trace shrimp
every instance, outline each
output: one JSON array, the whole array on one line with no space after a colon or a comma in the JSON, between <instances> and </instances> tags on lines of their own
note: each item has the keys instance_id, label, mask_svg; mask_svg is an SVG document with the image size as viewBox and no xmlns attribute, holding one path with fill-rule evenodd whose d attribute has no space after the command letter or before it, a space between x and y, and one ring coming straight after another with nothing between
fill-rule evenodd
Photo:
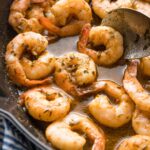
<instances>
[{"instance_id":1,"label":"shrimp","mask_svg":"<svg viewBox=\"0 0 150 150\"><path fill-rule=\"evenodd\" d=\"M132 60L134 61L131 61L127 68L126 68L123 80L123 85L125 90L130 97L135 103L139 109L145 111L150 112L150 97L149 93L145 90L139 82L136 77L137 73L137 68L138 62L136 60Z\"/></svg>"},{"instance_id":2,"label":"shrimp","mask_svg":"<svg viewBox=\"0 0 150 150\"><path fill-rule=\"evenodd\" d=\"M54 70L55 61L55 57L48 52L49 51L44 51L41 56L39 56L38 60L32 61L25 57L23 57L20 61L21 64L25 73L27 78L33 80L41 79L47 77L47 75L51 74Z\"/></svg>"},{"instance_id":3,"label":"shrimp","mask_svg":"<svg viewBox=\"0 0 150 150\"><path fill-rule=\"evenodd\" d=\"M150 16L150 3L149 5L150 0L92 0L92 7L96 15L97 15L101 18L105 18L108 14L110 12L116 9L121 8L128 8L133 9L142 13L148 16Z\"/></svg>"},{"instance_id":4,"label":"shrimp","mask_svg":"<svg viewBox=\"0 0 150 150\"><path fill-rule=\"evenodd\" d=\"M40 33L44 30L43 29L39 22L37 18L33 18L27 19L25 17L27 9L30 7L31 3L31 1L29 0L14 0L11 6L10 10L9 21L10 25L14 28L15 31L19 33L28 31L32 31ZM41 11L39 10L38 14L40 14Z\"/></svg>"},{"instance_id":5,"label":"shrimp","mask_svg":"<svg viewBox=\"0 0 150 150\"><path fill-rule=\"evenodd\" d=\"M132 7L132 1L134 0L92 0L92 7L96 15L97 15L101 18L105 18L108 14L109 12L118 8L128 8Z\"/></svg>"},{"instance_id":6,"label":"shrimp","mask_svg":"<svg viewBox=\"0 0 150 150\"><path fill-rule=\"evenodd\" d=\"M140 69L143 75L148 76L146 77L150 77L150 56L146 57L145 57L140 60Z\"/></svg>"},{"instance_id":7,"label":"shrimp","mask_svg":"<svg viewBox=\"0 0 150 150\"><path fill-rule=\"evenodd\" d=\"M93 59L96 64L105 66L109 66L115 63L120 59L123 54L123 49L124 51L123 44L123 39L120 33L112 28L111 27L103 26L92 27L92 29L90 24L86 24L83 28L81 32L81 33L77 46L79 52L84 53L88 55ZM97 47L99 49L101 45L105 47L103 51L100 50L93 50ZM94 49L88 48L88 43L90 43L90 45L93 45Z\"/></svg>"},{"instance_id":8,"label":"shrimp","mask_svg":"<svg viewBox=\"0 0 150 150\"><path fill-rule=\"evenodd\" d=\"M118 148L117 146L116 150L150 150L150 137L148 136L138 135L134 135L136 136L132 136L128 138L124 139L123 139L121 143L119 143Z\"/></svg>"},{"instance_id":9,"label":"shrimp","mask_svg":"<svg viewBox=\"0 0 150 150\"><path fill-rule=\"evenodd\" d=\"M60 0L54 4L51 8L52 15L51 13L52 20L50 17L48 19L44 17L40 17L40 22L51 34L51 32L61 37L70 36L76 35L79 34L82 28L85 23L90 23L92 19L92 12L90 7L88 3L84 0ZM55 21L53 21L54 19L55 17Z\"/></svg>"},{"instance_id":10,"label":"shrimp","mask_svg":"<svg viewBox=\"0 0 150 150\"><path fill-rule=\"evenodd\" d=\"M50 8L52 4L52 0L18 0L14 0L12 4L10 9L9 22L10 24L14 29L17 33L28 32L26 31L31 31L39 33L43 33L44 29L42 25L41 25L39 21L39 17L43 17L46 16L46 18L49 11L50 13ZM33 4L34 3L36 4Z\"/></svg>"},{"instance_id":11,"label":"shrimp","mask_svg":"<svg viewBox=\"0 0 150 150\"><path fill-rule=\"evenodd\" d=\"M134 130L137 134L150 136L150 115L146 112L144 112L140 110L137 108L136 109L133 115L132 122L132 126Z\"/></svg>"},{"instance_id":12,"label":"shrimp","mask_svg":"<svg viewBox=\"0 0 150 150\"><path fill-rule=\"evenodd\" d=\"M45 37L37 33L31 32L25 32L27 33L22 33L18 35L11 41L9 43L7 46L6 54L5 55L6 64L8 71L9 77L10 77L12 81L19 85L28 86L34 86L40 84L49 83L52 81L51 77L47 77L53 70L53 67L55 67L54 62L55 62L55 58L51 56L49 56L48 52L44 52L44 51L48 44L48 42ZM24 60L20 61L22 57L22 55L26 52L30 52L33 56L38 57L40 57L36 60L35 60L32 62L27 59L26 60L27 62ZM48 78L43 79L41 79L45 77L46 77ZM48 65L52 65L53 66L48 66ZM23 62L23 67L22 65Z\"/></svg>"},{"instance_id":13,"label":"shrimp","mask_svg":"<svg viewBox=\"0 0 150 150\"><path fill-rule=\"evenodd\" d=\"M149 4L150 0L148 3L148 0L147 1L145 0L146 1L140 0L134 0L132 6L133 4L132 8L135 9L135 10L140 12L148 16L149 18L150 16L150 2Z\"/></svg>"},{"instance_id":14,"label":"shrimp","mask_svg":"<svg viewBox=\"0 0 150 150\"><path fill-rule=\"evenodd\" d=\"M55 88L48 86L42 86L37 88L31 89L24 93L20 96L20 104L24 104L29 114L35 119L48 122L56 120L62 118L69 112L70 108L71 98L61 90L57 88Z\"/></svg>"},{"instance_id":15,"label":"shrimp","mask_svg":"<svg viewBox=\"0 0 150 150\"><path fill-rule=\"evenodd\" d=\"M150 2L150 0L144 0L142 1Z\"/></svg>"},{"instance_id":16,"label":"shrimp","mask_svg":"<svg viewBox=\"0 0 150 150\"><path fill-rule=\"evenodd\" d=\"M79 88L83 86L88 85L95 81L97 77L97 70L95 64L91 58L84 54L74 52L70 52L59 58L56 62L55 68L54 79L57 85L65 91L70 94L74 96L78 96L81 94Z\"/></svg>"},{"instance_id":17,"label":"shrimp","mask_svg":"<svg viewBox=\"0 0 150 150\"><path fill-rule=\"evenodd\" d=\"M103 89L100 90L107 93L105 94L107 94L112 97L115 98L116 105L112 104L107 96L103 94L99 94L89 103L88 108L90 112L95 118L97 120L101 123L109 127L117 128L123 125L131 120L134 107L134 106L131 100L122 87L115 83L111 81L107 80L98 81L106 84Z\"/></svg>"},{"instance_id":18,"label":"shrimp","mask_svg":"<svg viewBox=\"0 0 150 150\"><path fill-rule=\"evenodd\" d=\"M58 121L55 122L48 126L45 133L46 133L46 137L53 145L59 149L64 150L82 150L86 142L85 138L77 133L75 132L79 131L83 132L93 143L92 150L105 150L105 139L104 132L99 128L89 119L84 116L81 115L76 113L70 113L67 117L62 120Z\"/></svg>"},{"instance_id":19,"label":"shrimp","mask_svg":"<svg viewBox=\"0 0 150 150\"><path fill-rule=\"evenodd\" d=\"M47 0L31 0L32 3L42 3L46 1Z\"/></svg>"}]
</instances>

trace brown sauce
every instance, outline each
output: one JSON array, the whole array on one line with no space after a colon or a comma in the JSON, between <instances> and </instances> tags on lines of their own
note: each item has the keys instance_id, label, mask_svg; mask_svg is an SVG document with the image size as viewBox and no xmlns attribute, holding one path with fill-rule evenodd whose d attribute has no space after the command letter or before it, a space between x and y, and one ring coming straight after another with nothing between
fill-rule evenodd
<instances>
[{"instance_id":1,"label":"brown sauce","mask_svg":"<svg viewBox=\"0 0 150 150\"><path fill-rule=\"evenodd\" d=\"M99 124L89 113L87 109L88 102L92 100L92 96L88 98L83 100L74 104L71 111L74 111L85 115L90 117L91 119L95 121L95 123L103 129L106 135L106 150L110 150L114 149L116 145L121 139L131 135L133 135L135 134L131 126L131 122L127 124L120 128L116 129L112 129ZM71 52L78 52L76 47L78 39L78 36L74 36L76 37L71 37L63 38L54 43L51 44L50 43L48 48L49 52L56 56L60 56L66 53ZM122 85L122 83L123 73L126 66L124 65L118 65L109 68L97 66L98 74L98 79L106 79L111 80L121 85ZM85 148L83 149L89 150L89 148L91 144L88 142L85 146Z\"/></svg>"}]
</instances>

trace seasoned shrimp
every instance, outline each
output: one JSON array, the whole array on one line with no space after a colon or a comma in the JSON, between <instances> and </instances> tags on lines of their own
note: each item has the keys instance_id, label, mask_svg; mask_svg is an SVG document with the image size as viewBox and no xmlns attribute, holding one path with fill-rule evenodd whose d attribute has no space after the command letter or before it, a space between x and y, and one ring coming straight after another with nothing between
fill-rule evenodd
<instances>
[{"instance_id":1,"label":"seasoned shrimp","mask_svg":"<svg viewBox=\"0 0 150 150\"><path fill-rule=\"evenodd\" d=\"M150 136L150 115L146 112L144 112L140 110L137 108L136 109L133 115L132 122L132 126L135 131L137 134Z\"/></svg>"},{"instance_id":2,"label":"seasoned shrimp","mask_svg":"<svg viewBox=\"0 0 150 150\"><path fill-rule=\"evenodd\" d=\"M54 4L51 8L52 15L51 13L51 15L52 19L43 17L40 18L40 23L49 31L56 34L57 35L62 37L66 36L70 36L74 35L79 34L82 28L85 23L90 23L92 19L92 12L90 7L88 3L84 0L60 0ZM53 21L54 19L55 17L55 21Z\"/></svg>"},{"instance_id":3,"label":"seasoned shrimp","mask_svg":"<svg viewBox=\"0 0 150 150\"><path fill-rule=\"evenodd\" d=\"M18 0L14 0L11 6L10 10L9 21L10 25L14 28L15 31L19 33L23 32L32 31L39 33L42 33L44 29L40 23L39 21L39 17L43 17L45 16L47 17L50 11L50 8L52 4L52 0ZM37 4L32 4L32 3L36 3Z\"/></svg>"},{"instance_id":4,"label":"seasoned shrimp","mask_svg":"<svg viewBox=\"0 0 150 150\"><path fill-rule=\"evenodd\" d=\"M32 61L25 57L23 57L20 61L21 64L25 73L27 78L31 80L35 80L44 78L46 77L53 72L55 65L55 57L48 52L49 51L44 51L40 57L36 60Z\"/></svg>"},{"instance_id":5,"label":"seasoned shrimp","mask_svg":"<svg viewBox=\"0 0 150 150\"><path fill-rule=\"evenodd\" d=\"M83 87L81 86L86 85L93 83L92 82L96 80L97 76L97 72L95 64L91 58L84 54L71 52L67 54L66 54L58 59L56 62L55 69L54 77L56 84L68 93L74 96L79 96L80 92L79 91L79 87Z\"/></svg>"},{"instance_id":6,"label":"seasoned shrimp","mask_svg":"<svg viewBox=\"0 0 150 150\"><path fill-rule=\"evenodd\" d=\"M62 118L68 113L70 109L70 105L71 101L70 97L61 90L57 88L53 88L49 86L42 86L38 88L31 89L24 93L20 96L21 104L24 104L29 114L34 118L38 120L50 122L51 121L58 120L56 119Z\"/></svg>"},{"instance_id":7,"label":"seasoned shrimp","mask_svg":"<svg viewBox=\"0 0 150 150\"><path fill-rule=\"evenodd\" d=\"M84 53L88 55L94 60L96 64L101 65L108 66L113 64L116 63L123 54L123 39L120 33L114 30L113 28L105 26L102 26L92 27L92 29L90 24L86 24L83 28L77 45L78 47L78 51L82 53ZM105 50L101 51L102 50L95 50L87 47L88 43L94 47L97 47L103 45L105 46Z\"/></svg>"},{"instance_id":8,"label":"seasoned shrimp","mask_svg":"<svg viewBox=\"0 0 150 150\"><path fill-rule=\"evenodd\" d=\"M53 145L59 149L64 150L82 150L86 142L85 138L74 131L80 131L84 133L93 143L92 150L105 150L105 139L104 132L99 128L89 119L84 116L81 115L76 113L72 113L62 120L55 122L48 126L46 130L46 137Z\"/></svg>"},{"instance_id":9,"label":"seasoned shrimp","mask_svg":"<svg viewBox=\"0 0 150 150\"><path fill-rule=\"evenodd\" d=\"M11 6L10 10L9 21L10 25L14 28L15 31L19 33L21 32L32 31L36 32L41 33L43 29L39 22L37 18L26 19L25 17L27 9L30 7L31 3L31 1L29 0L14 0ZM39 9L38 14L41 13L41 9L40 11Z\"/></svg>"},{"instance_id":10,"label":"seasoned shrimp","mask_svg":"<svg viewBox=\"0 0 150 150\"><path fill-rule=\"evenodd\" d=\"M150 0L142 0L148 2L150 3Z\"/></svg>"},{"instance_id":11,"label":"seasoned shrimp","mask_svg":"<svg viewBox=\"0 0 150 150\"><path fill-rule=\"evenodd\" d=\"M53 70L55 59L56 58L54 58L47 53L49 52L44 52L44 51L48 44L48 42L45 37L37 33L31 32L25 32L27 33L22 33L18 35L11 41L9 43L7 46L7 50L5 56L6 63L9 75L9 76L15 83L19 85L30 86L34 86L40 84L48 83L51 82L51 78L49 77L42 79L43 78L49 75ZM29 52L34 56L38 56L40 57L36 60L35 60L32 62L27 59L20 61L22 57L22 56L25 52ZM53 66L48 66L48 65L52 65ZM23 62L23 67L22 65ZM34 79L36 80L31 80Z\"/></svg>"},{"instance_id":12,"label":"seasoned shrimp","mask_svg":"<svg viewBox=\"0 0 150 150\"><path fill-rule=\"evenodd\" d=\"M135 9L135 10L140 12L148 16L149 18L150 16L150 2L149 4L150 0L148 3L148 0L147 1L145 0L146 1L140 0L134 0L132 6L133 4L132 8Z\"/></svg>"},{"instance_id":13,"label":"seasoned shrimp","mask_svg":"<svg viewBox=\"0 0 150 150\"><path fill-rule=\"evenodd\" d=\"M31 0L32 3L42 3L46 1L47 0Z\"/></svg>"},{"instance_id":14,"label":"seasoned shrimp","mask_svg":"<svg viewBox=\"0 0 150 150\"><path fill-rule=\"evenodd\" d=\"M97 15L101 18L105 18L107 16L108 12L109 12L118 8L128 8L132 7L132 1L134 0L92 0L92 7L96 15Z\"/></svg>"},{"instance_id":15,"label":"seasoned shrimp","mask_svg":"<svg viewBox=\"0 0 150 150\"><path fill-rule=\"evenodd\" d=\"M136 77L137 73L137 67L138 63L135 59L135 61L131 61L126 70L125 71L123 82L123 84L124 88L130 97L135 103L139 109L145 111L150 112L150 97L149 93L145 90L139 82Z\"/></svg>"},{"instance_id":16,"label":"seasoned shrimp","mask_svg":"<svg viewBox=\"0 0 150 150\"><path fill-rule=\"evenodd\" d=\"M106 80L102 81L98 81L100 82L104 82L105 84L104 88L101 90L110 96L115 98L115 102L118 103L115 105L111 103L109 98L105 95L101 94L99 94L90 102L88 107L91 114L101 123L109 127L111 127L116 128L121 126L130 121L132 116L134 106L131 100L122 87L111 81Z\"/></svg>"},{"instance_id":17,"label":"seasoned shrimp","mask_svg":"<svg viewBox=\"0 0 150 150\"><path fill-rule=\"evenodd\" d=\"M136 135L125 139L120 143L116 149L117 150L150 150L150 137L148 136L138 135Z\"/></svg>"},{"instance_id":18,"label":"seasoned shrimp","mask_svg":"<svg viewBox=\"0 0 150 150\"><path fill-rule=\"evenodd\" d=\"M145 57L140 60L140 69L142 74L148 77L150 77L150 56L146 57Z\"/></svg>"}]
</instances>

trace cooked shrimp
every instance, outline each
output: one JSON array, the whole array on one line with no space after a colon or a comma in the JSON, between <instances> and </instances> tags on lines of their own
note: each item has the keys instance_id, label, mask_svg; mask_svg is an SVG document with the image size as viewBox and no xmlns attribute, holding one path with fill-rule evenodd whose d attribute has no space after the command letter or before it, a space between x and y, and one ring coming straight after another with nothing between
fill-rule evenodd
<instances>
[{"instance_id":1,"label":"cooked shrimp","mask_svg":"<svg viewBox=\"0 0 150 150\"><path fill-rule=\"evenodd\" d=\"M92 12L90 7L88 3L84 0L60 0L54 4L51 8L51 11L53 15L51 15L52 19L43 17L40 18L40 23L49 31L56 34L57 35L62 37L66 36L70 36L74 35L79 34L82 28L85 23L90 23L92 19ZM53 21L54 19L55 17L55 22Z\"/></svg>"},{"instance_id":2,"label":"cooked shrimp","mask_svg":"<svg viewBox=\"0 0 150 150\"><path fill-rule=\"evenodd\" d=\"M95 118L97 120L101 123L109 127L111 127L116 128L121 126L130 121L132 116L134 106L131 100L122 87L111 81L105 80L103 81L98 81L100 82L104 82L105 84L104 88L101 90L104 92L115 99L116 105L110 102L110 100L107 96L103 94L99 94L90 102L88 107L90 112Z\"/></svg>"},{"instance_id":3,"label":"cooked shrimp","mask_svg":"<svg viewBox=\"0 0 150 150\"><path fill-rule=\"evenodd\" d=\"M150 77L150 56L146 57L145 57L140 60L140 69L142 74L148 77Z\"/></svg>"},{"instance_id":4,"label":"cooked shrimp","mask_svg":"<svg viewBox=\"0 0 150 150\"><path fill-rule=\"evenodd\" d=\"M132 8L135 9L135 10L140 12L148 16L149 18L150 16L150 2L149 4L150 0L148 3L148 0L147 1L145 0L146 1L140 0L134 0L133 3L133 4Z\"/></svg>"},{"instance_id":5,"label":"cooked shrimp","mask_svg":"<svg viewBox=\"0 0 150 150\"><path fill-rule=\"evenodd\" d=\"M85 138L77 133L76 131L80 131L84 133L93 143L92 150L105 150L105 137L103 132L102 129L98 128L92 121L84 116L81 115L76 113L72 113L62 120L55 122L48 126L48 127L46 130L46 137L53 145L59 149L64 150L82 150L86 142Z\"/></svg>"},{"instance_id":6,"label":"cooked shrimp","mask_svg":"<svg viewBox=\"0 0 150 150\"><path fill-rule=\"evenodd\" d=\"M141 0L143 1L150 2L150 0Z\"/></svg>"},{"instance_id":7,"label":"cooked shrimp","mask_svg":"<svg viewBox=\"0 0 150 150\"><path fill-rule=\"evenodd\" d=\"M26 14L27 18L36 18L44 16L43 11L44 11L43 8L38 5L34 5L33 4L32 9L29 9Z\"/></svg>"},{"instance_id":8,"label":"cooked shrimp","mask_svg":"<svg viewBox=\"0 0 150 150\"><path fill-rule=\"evenodd\" d=\"M79 87L90 84L97 79L97 72L95 64L91 58L84 54L71 52L67 54L66 54L58 59L56 62L55 71L54 77L56 84L68 93L74 96L79 96L80 90L79 92Z\"/></svg>"},{"instance_id":9,"label":"cooked shrimp","mask_svg":"<svg viewBox=\"0 0 150 150\"><path fill-rule=\"evenodd\" d=\"M138 134L150 136L150 115L146 112L144 112L140 110L137 108L136 109L133 115L132 122L132 126L136 133Z\"/></svg>"},{"instance_id":10,"label":"cooked shrimp","mask_svg":"<svg viewBox=\"0 0 150 150\"><path fill-rule=\"evenodd\" d=\"M149 93L145 90L139 82L136 77L137 73L137 68L138 62L136 61L131 61L126 70L125 71L123 82L123 84L124 88L130 97L135 103L139 109L145 111L150 112L150 97Z\"/></svg>"},{"instance_id":11,"label":"cooked shrimp","mask_svg":"<svg viewBox=\"0 0 150 150\"><path fill-rule=\"evenodd\" d=\"M36 60L32 61L25 57L23 57L20 61L21 64L25 73L27 78L31 80L35 80L44 78L46 77L53 72L55 63L55 57L48 52L49 51L44 51L40 57Z\"/></svg>"},{"instance_id":12,"label":"cooked shrimp","mask_svg":"<svg viewBox=\"0 0 150 150\"><path fill-rule=\"evenodd\" d=\"M123 140L120 144L119 142L118 148L117 146L116 150L150 150L150 137L148 136L138 135L137 135L124 139Z\"/></svg>"},{"instance_id":13,"label":"cooked shrimp","mask_svg":"<svg viewBox=\"0 0 150 150\"><path fill-rule=\"evenodd\" d=\"M29 114L34 118L38 120L50 122L51 121L58 120L56 119L62 118L68 113L70 109L70 105L71 101L70 97L61 90L57 88L53 88L49 86L42 86L38 88L31 89L24 93L20 96L21 103L24 104Z\"/></svg>"},{"instance_id":14,"label":"cooked shrimp","mask_svg":"<svg viewBox=\"0 0 150 150\"><path fill-rule=\"evenodd\" d=\"M39 17L43 17L45 16L47 17L50 11L50 8L52 4L53 2L54 4L53 0L18 0L14 0L11 6L10 10L9 21L10 25L14 28L15 31L19 33L23 32L32 31L39 33L43 33L44 28L42 26L39 21ZM37 4L32 4L32 3L36 3Z\"/></svg>"},{"instance_id":15,"label":"cooked shrimp","mask_svg":"<svg viewBox=\"0 0 150 150\"><path fill-rule=\"evenodd\" d=\"M14 28L15 31L19 33L21 32L32 31L41 33L43 29L39 22L37 18L26 19L25 17L27 9L30 7L31 3L31 1L29 0L14 0L11 6L10 10L9 21L10 25ZM39 15L39 12L38 13Z\"/></svg>"},{"instance_id":16,"label":"cooked shrimp","mask_svg":"<svg viewBox=\"0 0 150 150\"><path fill-rule=\"evenodd\" d=\"M44 51L48 44L48 42L45 37L37 33L31 32L25 32L27 33L22 33L18 35L11 41L9 43L7 46L7 50L5 56L6 63L9 75L9 76L15 83L19 85L30 86L34 86L40 84L48 83L51 82L51 78L49 77L44 79L40 79L47 76L52 72L54 65L53 65L54 61L54 57L53 59L47 52L44 52ZM22 56L25 52L29 52L34 56L38 56L40 57L36 60L35 60L32 62L28 60L29 61L23 63L23 67L20 61L22 57ZM52 66L45 66L51 64ZM36 80L31 80L33 79L38 79Z\"/></svg>"},{"instance_id":17,"label":"cooked shrimp","mask_svg":"<svg viewBox=\"0 0 150 150\"><path fill-rule=\"evenodd\" d=\"M123 39L120 33L114 30L113 28L105 26L101 26L93 27L91 28L90 24L86 24L83 28L78 42L78 51L82 53L84 53L88 55L94 60L96 64L101 65L107 66L116 63L123 54ZM97 50L99 51L87 47L88 43L94 47L99 47L97 46L103 45L105 46L105 50L101 51L102 50Z\"/></svg>"},{"instance_id":18,"label":"cooked shrimp","mask_svg":"<svg viewBox=\"0 0 150 150\"><path fill-rule=\"evenodd\" d=\"M132 7L132 1L134 0L92 0L92 7L96 15L97 15L101 18L105 18L109 12L118 8L128 8Z\"/></svg>"},{"instance_id":19,"label":"cooked shrimp","mask_svg":"<svg viewBox=\"0 0 150 150\"><path fill-rule=\"evenodd\" d=\"M47 0L31 0L32 3L42 3L46 1Z\"/></svg>"}]
</instances>

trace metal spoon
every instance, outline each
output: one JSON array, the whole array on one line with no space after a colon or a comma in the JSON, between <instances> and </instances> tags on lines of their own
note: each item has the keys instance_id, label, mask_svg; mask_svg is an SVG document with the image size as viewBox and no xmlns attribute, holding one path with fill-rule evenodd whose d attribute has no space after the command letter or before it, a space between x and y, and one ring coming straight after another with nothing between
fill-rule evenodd
<instances>
[{"instance_id":1,"label":"metal spoon","mask_svg":"<svg viewBox=\"0 0 150 150\"><path fill-rule=\"evenodd\" d=\"M121 9L117 9L109 13L106 18L103 19L101 24L103 25L110 26L118 31L123 35L124 41L124 46L125 50L124 57L126 59L132 59L144 57L150 55L150 18L139 12L132 10L133 9L119 8Z\"/></svg>"}]
</instances>

